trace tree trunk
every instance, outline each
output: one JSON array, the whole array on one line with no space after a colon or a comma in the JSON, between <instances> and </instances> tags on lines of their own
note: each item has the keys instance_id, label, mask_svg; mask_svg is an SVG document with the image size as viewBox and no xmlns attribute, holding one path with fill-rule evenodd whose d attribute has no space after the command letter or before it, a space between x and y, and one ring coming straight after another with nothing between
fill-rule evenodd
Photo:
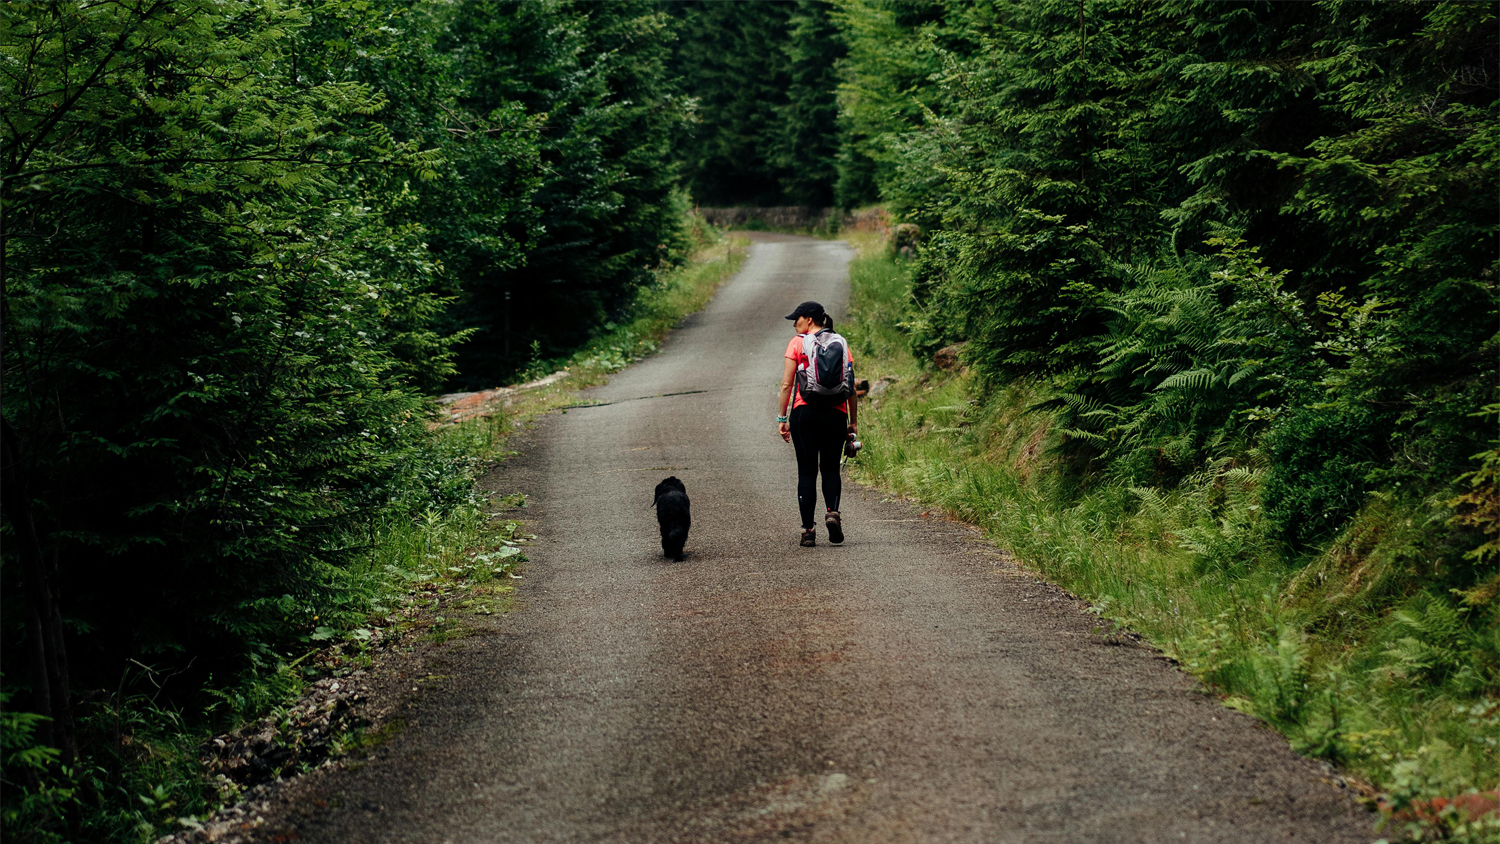
<instances>
[{"instance_id":1,"label":"tree trunk","mask_svg":"<svg viewBox=\"0 0 1500 844\"><path fill-rule=\"evenodd\" d=\"M15 531L17 550L22 564L35 706L38 712L51 718L40 734L44 742L56 746L63 764L73 764L76 754L62 619L57 599L57 564L55 559L48 565L32 513L30 493L18 438L8 420L0 419L0 505Z\"/></svg>"}]
</instances>

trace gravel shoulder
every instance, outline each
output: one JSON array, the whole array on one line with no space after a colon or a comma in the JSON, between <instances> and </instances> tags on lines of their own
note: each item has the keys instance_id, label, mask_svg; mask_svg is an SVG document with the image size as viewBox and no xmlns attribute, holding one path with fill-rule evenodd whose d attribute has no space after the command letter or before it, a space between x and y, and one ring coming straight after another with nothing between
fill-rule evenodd
<instances>
[{"instance_id":1,"label":"gravel shoulder","mask_svg":"<svg viewBox=\"0 0 1500 844\"><path fill-rule=\"evenodd\" d=\"M522 453L485 479L494 490L528 494L527 525L537 535L512 613L476 621L471 636L446 646L418 649L409 663L373 671L371 698L385 702L388 740L364 754L267 792L255 810L265 821L235 835L260 840L395 842L593 841L1370 842L1375 818L1355 803L1328 768L1294 755L1279 736L1220 704L1166 659L1126 637L1104 635L1081 601L1023 571L971 529L846 481L844 546L798 549L793 455L773 432L774 396L789 328L782 316L802 299L818 299L839 315L847 298L847 246L805 238L762 235L741 273L669 339L660 352L583 395L598 405L551 415L517 444ZM652 487L668 474L685 480L695 518L685 563L662 558L650 505Z\"/></svg>"}]
</instances>

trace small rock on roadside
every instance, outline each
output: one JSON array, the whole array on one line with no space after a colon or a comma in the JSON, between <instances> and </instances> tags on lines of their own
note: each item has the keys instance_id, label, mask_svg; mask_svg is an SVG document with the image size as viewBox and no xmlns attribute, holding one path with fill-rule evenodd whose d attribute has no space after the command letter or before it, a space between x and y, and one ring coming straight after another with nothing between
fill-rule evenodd
<instances>
[{"instance_id":1,"label":"small rock on roadside","mask_svg":"<svg viewBox=\"0 0 1500 844\"><path fill-rule=\"evenodd\" d=\"M884 376L867 385L866 395L873 399L880 397L892 384L897 383L899 379L891 376Z\"/></svg>"},{"instance_id":2,"label":"small rock on roadside","mask_svg":"<svg viewBox=\"0 0 1500 844\"><path fill-rule=\"evenodd\" d=\"M944 371L962 371L964 367L961 358L961 354L965 344L955 344L940 349L934 354L933 361L937 368Z\"/></svg>"}]
</instances>

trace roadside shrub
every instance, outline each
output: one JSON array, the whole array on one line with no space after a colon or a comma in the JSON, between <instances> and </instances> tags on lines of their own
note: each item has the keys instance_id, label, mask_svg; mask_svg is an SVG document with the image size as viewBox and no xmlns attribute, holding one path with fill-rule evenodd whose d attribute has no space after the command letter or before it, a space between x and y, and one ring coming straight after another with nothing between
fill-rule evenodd
<instances>
[{"instance_id":1,"label":"roadside shrub","mask_svg":"<svg viewBox=\"0 0 1500 844\"><path fill-rule=\"evenodd\" d=\"M1382 457L1379 448L1382 438L1371 414L1359 414L1323 409L1306 409L1294 412L1269 434L1265 447L1271 467L1262 492L1270 533L1296 549L1305 550L1315 541L1328 539L1359 509L1371 487L1368 477Z\"/></svg>"}]
</instances>

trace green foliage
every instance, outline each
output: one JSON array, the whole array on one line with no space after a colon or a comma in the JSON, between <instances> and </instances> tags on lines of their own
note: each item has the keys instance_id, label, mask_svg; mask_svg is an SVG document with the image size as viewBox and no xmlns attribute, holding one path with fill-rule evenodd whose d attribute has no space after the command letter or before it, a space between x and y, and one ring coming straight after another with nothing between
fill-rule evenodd
<instances>
[{"instance_id":1,"label":"green foliage","mask_svg":"<svg viewBox=\"0 0 1500 844\"><path fill-rule=\"evenodd\" d=\"M1500 595L1500 571L1493 570L1500 561L1500 445L1473 456L1480 464L1479 468L1460 476L1456 482L1461 494L1446 503L1456 511L1449 523L1475 530L1485 542L1463 554L1465 560L1471 562L1478 575L1474 585L1457 593L1471 606L1492 605ZM1500 404L1486 406L1475 416L1500 418Z\"/></svg>"},{"instance_id":2,"label":"green foliage","mask_svg":"<svg viewBox=\"0 0 1500 844\"><path fill-rule=\"evenodd\" d=\"M1467 617L1474 610L1456 605L1444 598L1423 591L1402 607L1392 612L1385 628L1385 655L1389 660L1380 670L1388 673L1391 681L1440 685L1450 682L1460 695L1475 695L1492 689L1500 675L1496 642L1475 628Z\"/></svg>"},{"instance_id":3,"label":"green foliage","mask_svg":"<svg viewBox=\"0 0 1500 844\"><path fill-rule=\"evenodd\" d=\"M1311 352L1311 328L1299 301L1284 288L1285 273L1272 273L1238 240L1217 242L1223 247L1216 261L1185 257L1169 268L1133 267L1126 288L1105 299L1112 316L1106 333L1095 341L1098 365L1057 380L1064 394L1054 402L1069 439L1066 450L1081 459L1103 458L1111 476L1133 483L1170 483L1181 479L1213 460L1249 461L1253 438L1289 397L1307 393L1306 374L1319 371Z\"/></svg>"},{"instance_id":4,"label":"green foliage","mask_svg":"<svg viewBox=\"0 0 1500 844\"><path fill-rule=\"evenodd\" d=\"M679 22L681 33L671 57L672 71L696 103L695 126L677 145L686 184L695 201L708 205L791 205L828 206L833 203L837 148L834 64L844 53L826 3L819 0L778 0L774 2L732 3L695 0L662 4Z\"/></svg>"},{"instance_id":5,"label":"green foliage","mask_svg":"<svg viewBox=\"0 0 1500 844\"><path fill-rule=\"evenodd\" d=\"M0 808L0 824L6 831L8 840L35 842L61 842L64 838L51 829L56 818L64 814L65 808L76 802L76 789L58 770L58 750L39 743L35 734L38 725L46 716L12 710L11 693L0 688L0 782L4 783L9 798Z\"/></svg>"},{"instance_id":6,"label":"green foliage","mask_svg":"<svg viewBox=\"0 0 1500 844\"><path fill-rule=\"evenodd\" d=\"M302 59L307 76L368 85L381 91L388 101L380 116L393 136L432 154L418 172L386 168L362 173L351 186L368 206L379 208L421 237L441 272L435 276L435 311L420 316L471 347L484 342L484 328L502 318L501 304L483 298L496 275L522 267L542 230L538 193L541 186L543 132L549 121L544 107L523 100L525 85L507 88L493 84L494 75L505 76L524 48L498 44L492 53L479 53L465 35L473 26L525 29L518 13L496 15L489 3L331 2L320 4L304 37L310 48ZM450 365L415 381L426 391L435 391L455 378L459 369ZM556 19L555 7L537 8L542 18ZM424 360L427 349L401 350ZM463 363L466 370L474 366L471 353Z\"/></svg>"},{"instance_id":7,"label":"green foliage","mask_svg":"<svg viewBox=\"0 0 1500 844\"><path fill-rule=\"evenodd\" d=\"M375 118L387 100L368 85L331 81L306 86L287 72L307 15L249 4L70 6L11 4L8 45L26 75L17 81L17 131L7 142L6 355L5 415L19 434L43 532L59 560L69 613L86 633L76 643L84 683L90 666L197 647L231 655L268 647L315 613L318 593L338 589L347 555L334 538L349 525L384 506L404 464L423 438L424 403L407 372L441 373L451 355L431 328L435 266L415 231L362 204L341 185L341 174L366 168L422 168L431 157L399 142Z\"/></svg>"},{"instance_id":8,"label":"green foliage","mask_svg":"<svg viewBox=\"0 0 1500 844\"><path fill-rule=\"evenodd\" d=\"M845 161L865 160L881 199L922 231L908 335L918 354L966 341L965 359L989 385L1038 376L1056 380L1077 468L1141 482L1173 483L1212 460L1269 451L1268 493L1284 538L1295 544L1330 535L1378 487L1443 491L1490 433L1470 414L1493 399L1496 382L1494 213L1485 206L1495 174L1496 98L1490 79L1497 40L1465 4L1115 4L1062 2L922 5L849 0L837 14L851 52L841 67Z\"/></svg>"},{"instance_id":9,"label":"green foliage","mask_svg":"<svg viewBox=\"0 0 1500 844\"><path fill-rule=\"evenodd\" d=\"M827 207L834 203L837 144L837 106L833 93L837 82L835 63L844 55L835 24L830 18L828 4L819 0L799 0L789 15L784 51L787 57L788 83L782 96L785 100L778 109L775 135L768 140L772 153L769 160L779 173L778 181L785 204Z\"/></svg>"},{"instance_id":10,"label":"green foliage","mask_svg":"<svg viewBox=\"0 0 1500 844\"><path fill-rule=\"evenodd\" d=\"M1291 414L1272 434L1265 449L1273 467L1262 492L1272 532L1296 547L1305 547L1311 540L1327 539L1359 509L1369 488L1367 477L1382 456L1378 450L1382 440L1369 415L1338 414L1312 408Z\"/></svg>"},{"instance_id":11,"label":"green foliage","mask_svg":"<svg viewBox=\"0 0 1500 844\"><path fill-rule=\"evenodd\" d=\"M484 388L520 369L533 342L539 343L541 355L550 359L572 351L607 322L622 316L655 269L680 262L686 245L681 233L686 201L677 194L673 142L688 120L688 102L673 89L666 67L674 31L671 18L646 0L627 2L516 2L466 5L450 34L467 87L459 102L471 113L495 117L491 109L520 107L539 121L536 181L523 260L475 264L449 317L453 326L475 332L461 352L462 384ZM482 216L471 218L464 232L492 232L496 226Z\"/></svg>"},{"instance_id":12,"label":"green foliage","mask_svg":"<svg viewBox=\"0 0 1500 844\"><path fill-rule=\"evenodd\" d=\"M839 138L837 195L840 204L848 208L881 200L895 214L926 226L932 222L931 212L943 184L943 174L933 167L940 142L922 129L926 117L947 116L949 101L937 79L957 58L973 54L978 39L993 29L996 9L993 3L941 2L912 2L908 0L837 0L835 16L849 55L839 65Z\"/></svg>"}]
</instances>

